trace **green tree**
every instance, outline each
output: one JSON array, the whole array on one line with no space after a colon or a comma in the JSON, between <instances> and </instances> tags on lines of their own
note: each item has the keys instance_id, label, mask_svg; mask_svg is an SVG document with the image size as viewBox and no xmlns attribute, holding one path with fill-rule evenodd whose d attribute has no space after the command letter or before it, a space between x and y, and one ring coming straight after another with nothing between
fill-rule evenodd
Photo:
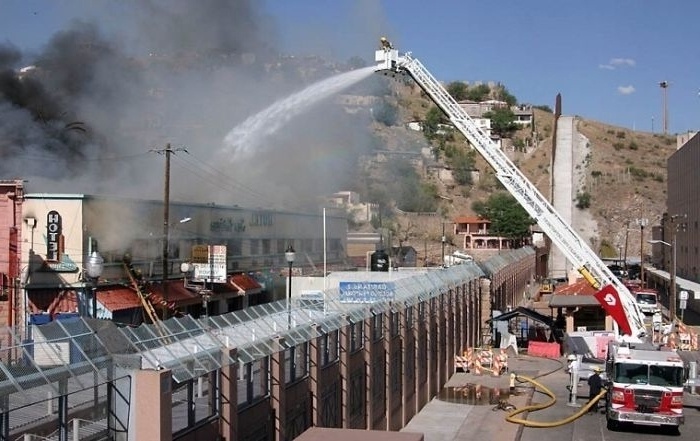
<instances>
[{"instance_id":1,"label":"green tree","mask_svg":"<svg viewBox=\"0 0 700 441\"><path fill-rule=\"evenodd\" d=\"M586 209L590 207L591 203L591 197L590 193L586 192L582 192L584 193L578 193L576 197L576 207L580 209Z\"/></svg>"},{"instance_id":2,"label":"green tree","mask_svg":"<svg viewBox=\"0 0 700 441\"><path fill-rule=\"evenodd\" d=\"M423 123L423 130L425 138L429 140L433 140L437 135L439 125L448 122L444 114L441 109L436 106L432 106L426 114L425 119Z\"/></svg>"},{"instance_id":3,"label":"green tree","mask_svg":"<svg viewBox=\"0 0 700 441\"><path fill-rule=\"evenodd\" d=\"M491 91L488 85L484 84L480 84L469 88L467 92L467 96L466 99L477 102L485 101L490 95Z\"/></svg>"},{"instance_id":4,"label":"green tree","mask_svg":"<svg viewBox=\"0 0 700 441\"><path fill-rule=\"evenodd\" d=\"M464 82L458 81L449 83L446 87L446 89L451 96L457 101L460 101L468 99L468 86Z\"/></svg>"},{"instance_id":5,"label":"green tree","mask_svg":"<svg viewBox=\"0 0 700 441\"><path fill-rule=\"evenodd\" d=\"M515 120L515 115L510 108L502 107L498 107L484 114L483 117L491 119L491 128L494 133L502 137L507 138L511 136L519 127Z\"/></svg>"},{"instance_id":6,"label":"green tree","mask_svg":"<svg viewBox=\"0 0 700 441\"><path fill-rule=\"evenodd\" d=\"M475 168L475 154L474 150L470 150L458 149L453 152L449 158L449 164L452 170L453 177L459 185L472 185L472 172Z\"/></svg>"},{"instance_id":7,"label":"green tree","mask_svg":"<svg viewBox=\"0 0 700 441\"><path fill-rule=\"evenodd\" d=\"M505 102L510 106L513 106L517 105L517 98L509 92L507 88L503 85L499 83L495 89L493 93L494 99Z\"/></svg>"},{"instance_id":8,"label":"green tree","mask_svg":"<svg viewBox=\"0 0 700 441\"><path fill-rule=\"evenodd\" d=\"M535 223L522 206L510 194L503 192L499 192L491 194L486 201L475 201L472 205L472 209L480 216L491 221L490 232L493 234L508 238L513 241L514 246L520 246L530 235L530 226Z\"/></svg>"}]
</instances>

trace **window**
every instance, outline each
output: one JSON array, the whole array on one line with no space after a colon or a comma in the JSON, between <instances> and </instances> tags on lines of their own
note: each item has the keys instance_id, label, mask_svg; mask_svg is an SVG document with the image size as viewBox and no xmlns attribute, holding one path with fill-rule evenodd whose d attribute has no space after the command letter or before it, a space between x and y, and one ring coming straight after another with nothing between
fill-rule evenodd
<instances>
[{"instance_id":1,"label":"window","mask_svg":"<svg viewBox=\"0 0 700 441\"><path fill-rule=\"evenodd\" d=\"M337 361L339 356L339 331L335 330L323 335L320 340L321 350L321 368L326 366Z\"/></svg>"},{"instance_id":2,"label":"window","mask_svg":"<svg viewBox=\"0 0 700 441\"><path fill-rule=\"evenodd\" d=\"M230 256L241 256L242 254L242 243L241 239L231 239L227 241L227 254Z\"/></svg>"},{"instance_id":3,"label":"window","mask_svg":"<svg viewBox=\"0 0 700 441\"><path fill-rule=\"evenodd\" d=\"M363 348L364 346L364 322L357 323L350 323L351 330L350 341L350 351L351 353Z\"/></svg>"},{"instance_id":4,"label":"window","mask_svg":"<svg viewBox=\"0 0 700 441\"><path fill-rule=\"evenodd\" d=\"M285 375L286 383L289 384L297 381L307 376L309 372L308 353L308 342L304 342L285 350Z\"/></svg>"},{"instance_id":5,"label":"window","mask_svg":"<svg viewBox=\"0 0 700 441\"><path fill-rule=\"evenodd\" d=\"M269 394L269 356L262 359L248 363L239 368L238 389L238 403L239 407L250 405L265 397Z\"/></svg>"},{"instance_id":6,"label":"window","mask_svg":"<svg viewBox=\"0 0 700 441\"><path fill-rule=\"evenodd\" d=\"M392 312L390 316L390 335L391 337L395 337L399 335L400 329L400 316L399 312Z\"/></svg>"},{"instance_id":7,"label":"window","mask_svg":"<svg viewBox=\"0 0 700 441\"><path fill-rule=\"evenodd\" d=\"M373 316L372 321L373 319L373 340L375 341L379 340L383 338L383 314L380 313Z\"/></svg>"},{"instance_id":8,"label":"window","mask_svg":"<svg viewBox=\"0 0 700 441\"><path fill-rule=\"evenodd\" d=\"M260 251L260 240L256 239L250 239L250 255L257 255L261 254Z\"/></svg>"},{"instance_id":9,"label":"window","mask_svg":"<svg viewBox=\"0 0 700 441\"><path fill-rule=\"evenodd\" d=\"M405 323L406 329L413 329L413 307L409 306L407 306L405 310Z\"/></svg>"}]
</instances>

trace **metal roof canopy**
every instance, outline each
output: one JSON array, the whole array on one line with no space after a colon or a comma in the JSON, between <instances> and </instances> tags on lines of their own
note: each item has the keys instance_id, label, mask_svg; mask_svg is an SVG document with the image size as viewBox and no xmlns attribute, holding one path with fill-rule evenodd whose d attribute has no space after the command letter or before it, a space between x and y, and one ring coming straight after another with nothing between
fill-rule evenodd
<instances>
[{"instance_id":1,"label":"metal roof canopy","mask_svg":"<svg viewBox=\"0 0 700 441\"><path fill-rule=\"evenodd\" d=\"M489 323L493 321L503 321L511 319L522 315L531 318L544 324L550 327L554 326L554 319L553 319L534 310L524 307L518 307L513 310L502 314L491 319L487 319L486 322Z\"/></svg>"},{"instance_id":2,"label":"metal roof canopy","mask_svg":"<svg viewBox=\"0 0 700 441\"><path fill-rule=\"evenodd\" d=\"M357 272L340 275L356 280L392 280L395 284L395 294L393 300L364 304L340 303L338 288L325 290L323 309L302 308L294 299L289 305L286 299L222 315L197 319L187 316L135 327L120 327L110 321L79 317L38 326L41 340L25 341L9 327L4 329L4 340L12 344L0 349L0 395L12 396L7 411L43 402L49 396L78 392L116 379L115 372L132 369L171 369L175 382L191 380L233 362L246 363L262 359L280 350L278 341L287 347L307 342L323 334L337 330L349 323L357 323L380 313L396 311L436 297L459 285L485 276L483 269L474 262L445 268L402 269L388 273ZM499 255L501 262L517 259L524 255L521 249ZM237 348L236 359L227 358L228 348ZM37 351L42 351L45 357L37 362ZM58 381L65 384L59 392Z\"/></svg>"}]
</instances>

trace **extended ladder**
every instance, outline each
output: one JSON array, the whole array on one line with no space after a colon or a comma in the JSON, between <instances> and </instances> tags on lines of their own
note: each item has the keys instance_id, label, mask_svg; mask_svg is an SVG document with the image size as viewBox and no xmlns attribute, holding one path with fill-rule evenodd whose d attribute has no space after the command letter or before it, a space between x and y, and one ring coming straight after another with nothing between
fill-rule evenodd
<instances>
[{"instance_id":1,"label":"extended ladder","mask_svg":"<svg viewBox=\"0 0 700 441\"><path fill-rule=\"evenodd\" d=\"M466 112L420 62L409 54L400 55L386 40L382 40L383 49L376 51L377 71L407 72L443 111L454 125L480 154L494 169L499 180L543 230L589 283L597 289L610 285L617 291L634 338L642 338L646 333L644 318L628 288L618 280L587 244L565 220L558 214L550 203L510 160L503 152L473 121Z\"/></svg>"}]
</instances>

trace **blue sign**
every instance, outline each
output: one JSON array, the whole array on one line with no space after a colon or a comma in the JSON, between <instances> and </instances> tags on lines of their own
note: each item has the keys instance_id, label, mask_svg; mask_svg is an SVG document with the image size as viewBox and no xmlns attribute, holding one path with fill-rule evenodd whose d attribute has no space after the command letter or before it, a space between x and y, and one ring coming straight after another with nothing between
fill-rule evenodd
<instances>
[{"instance_id":1,"label":"blue sign","mask_svg":"<svg viewBox=\"0 0 700 441\"><path fill-rule=\"evenodd\" d=\"M395 287L393 282L339 282L339 301L342 303L372 303L380 301L389 301L394 299L395 291Z\"/></svg>"}]
</instances>

